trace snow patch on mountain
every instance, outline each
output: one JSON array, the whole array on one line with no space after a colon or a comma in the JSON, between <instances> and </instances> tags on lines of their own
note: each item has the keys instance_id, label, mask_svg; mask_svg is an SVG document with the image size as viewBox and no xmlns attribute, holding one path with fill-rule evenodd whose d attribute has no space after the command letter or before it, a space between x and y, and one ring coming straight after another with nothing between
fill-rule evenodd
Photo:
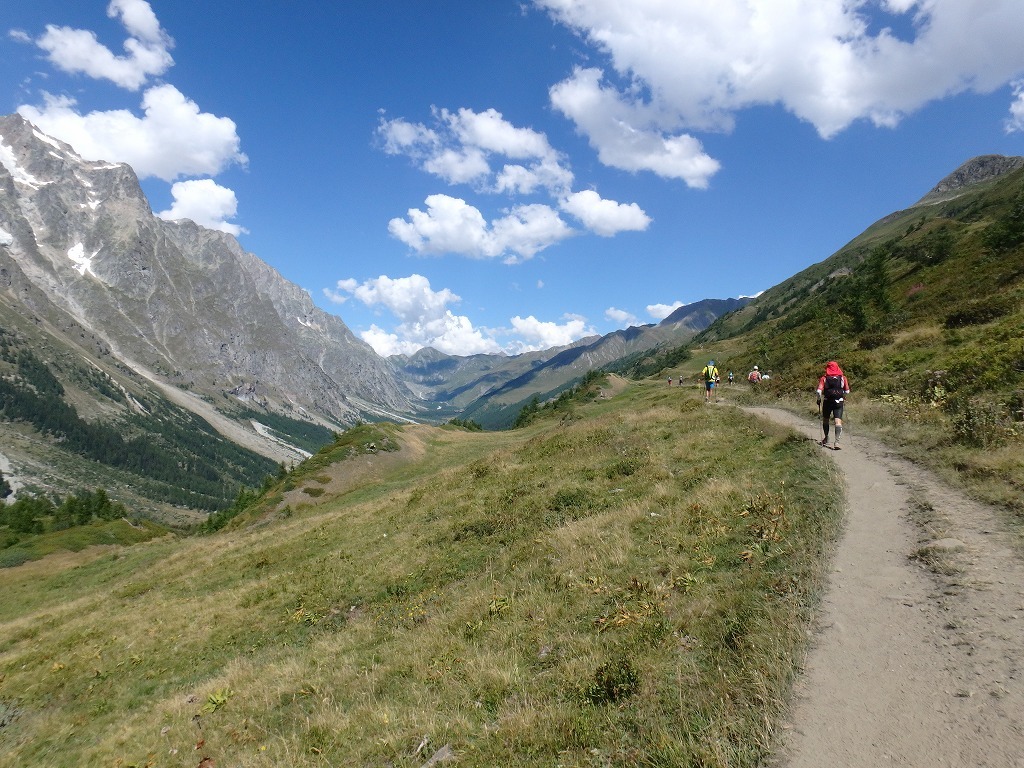
<instances>
[{"instance_id":1,"label":"snow patch on mountain","mask_svg":"<svg viewBox=\"0 0 1024 768\"><path fill-rule=\"evenodd\" d=\"M13 147L0 141L0 162L9 172L15 181L37 189L44 185L33 176L18 163Z\"/></svg>"},{"instance_id":2,"label":"snow patch on mountain","mask_svg":"<svg viewBox=\"0 0 1024 768\"><path fill-rule=\"evenodd\" d=\"M93 252L89 257L85 256L85 249L83 243L78 243L67 251L68 258L75 264L75 268L82 276L87 272L91 275L96 276L92 269L92 262L98 251Z\"/></svg>"}]
</instances>

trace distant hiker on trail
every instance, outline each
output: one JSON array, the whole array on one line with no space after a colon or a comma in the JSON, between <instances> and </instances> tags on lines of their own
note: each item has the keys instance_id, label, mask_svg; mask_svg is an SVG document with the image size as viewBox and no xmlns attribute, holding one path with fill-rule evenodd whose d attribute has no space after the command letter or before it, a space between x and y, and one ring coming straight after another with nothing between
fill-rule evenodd
<instances>
[{"instance_id":1,"label":"distant hiker on trail","mask_svg":"<svg viewBox=\"0 0 1024 768\"><path fill-rule=\"evenodd\" d=\"M734 381L734 375L733 371L729 370L727 374L727 382L730 386Z\"/></svg>"},{"instance_id":2,"label":"distant hiker on trail","mask_svg":"<svg viewBox=\"0 0 1024 768\"><path fill-rule=\"evenodd\" d=\"M755 365L748 375L747 378L748 382L755 384L761 381L761 375L759 369L757 365Z\"/></svg>"},{"instance_id":3,"label":"distant hiker on trail","mask_svg":"<svg viewBox=\"0 0 1024 768\"><path fill-rule=\"evenodd\" d=\"M668 378L668 385L671 386L672 384L672 378L670 375Z\"/></svg>"},{"instance_id":4,"label":"distant hiker on trail","mask_svg":"<svg viewBox=\"0 0 1024 768\"><path fill-rule=\"evenodd\" d=\"M833 444L833 450L840 450L839 442L842 432L842 420L844 409L845 396L850 392L848 380L838 364L834 361L829 361L826 366L825 373L819 380L816 392L818 405L822 416L822 427L824 436L820 444L827 448L830 428L830 417L834 417L835 425L835 436Z\"/></svg>"},{"instance_id":5,"label":"distant hiker on trail","mask_svg":"<svg viewBox=\"0 0 1024 768\"><path fill-rule=\"evenodd\" d=\"M709 402L716 383L719 379L719 374L713 360L709 360L708 364L704 367L701 373L704 378L705 384L705 401ZM715 399L717 403L717 392Z\"/></svg>"}]
</instances>

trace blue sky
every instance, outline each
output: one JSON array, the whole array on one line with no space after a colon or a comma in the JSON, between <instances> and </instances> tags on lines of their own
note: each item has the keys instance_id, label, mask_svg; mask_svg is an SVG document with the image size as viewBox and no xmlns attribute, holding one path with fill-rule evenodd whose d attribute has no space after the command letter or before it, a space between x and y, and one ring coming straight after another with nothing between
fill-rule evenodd
<instances>
[{"instance_id":1,"label":"blue sky","mask_svg":"<svg viewBox=\"0 0 1024 768\"><path fill-rule=\"evenodd\" d=\"M399 0L295 1L1 0L0 80L6 87L4 113L19 112L87 157L132 163L156 213L226 230L385 355L430 346L451 354L539 349L661 318L681 303L756 294L832 253L880 217L913 203L962 162L979 154L1024 154L1024 4L1018 0L717 0Z\"/></svg>"}]
</instances>

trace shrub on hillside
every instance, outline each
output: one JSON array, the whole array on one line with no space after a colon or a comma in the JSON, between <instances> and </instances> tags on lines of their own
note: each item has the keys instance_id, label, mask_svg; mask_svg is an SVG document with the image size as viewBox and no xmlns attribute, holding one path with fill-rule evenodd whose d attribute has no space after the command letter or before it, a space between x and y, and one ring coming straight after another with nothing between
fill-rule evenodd
<instances>
[{"instance_id":1,"label":"shrub on hillside","mask_svg":"<svg viewBox=\"0 0 1024 768\"><path fill-rule=\"evenodd\" d=\"M870 350L891 344L894 339L892 332L884 331L865 332L858 340L858 348L862 350Z\"/></svg>"},{"instance_id":2,"label":"shrub on hillside","mask_svg":"<svg viewBox=\"0 0 1024 768\"><path fill-rule=\"evenodd\" d=\"M984 242L986 246L997 252L1012 249L1024 243L1024 191L1017 196L1011 209L988 227L984 234Z\"/></svg>"},{"instance_id":3,"label":"shrub on hillside","mask_svg":"<svg viewBox=\"0 0 1024 768\"><path fill-rule=\"evenodd\" d=\"M990 296L980 299L972 299L956 305L950 313L945 316L944 325L947 329L957 328L988 323L1008 314L1014 310L1014 302L1011 296Z\"/></svg>"},{"instance_id":4,"label":"shrub on hillside","mask_svg":"<svg viewBox=\"0 0 1024 768\"><path fill-rule=\"evenodd\" d=\"M639 689L640 681L639 676L635 668L628 658L620 657L603 664L595 671L593 681L585 691L585 698L593 704L598 705L617 702L634 694Z\"/></svg>"},{"instance_id":5,"label":"shrub on hillside","mask_svg":"<svg viewBox=\"0 0 1024 768\"><path fill-rule=\"evenodd\" d=\"M445 423L445 426L450 426L459 427L469 431L482 431L483 427L478 423L471 419L465 419L453 418Z\"/></svg>"},{"instance_id":6,"label":"shrub on hillside","mask_svg":"<svg viewBox=\"0 0 1024 768\"><path fill-rule=\"evenodd\" d=\"M51 501L44 496L21 497L13 503L0 507L0 524L8 526L12 532L23 534L39 534L43 532L43 525L42 518L52 514L54 507Z\"/></svg>"},{"instance_id":7,"label":"shrub on hillside","mask_svg":"<svg viewBox=\"0 0 1024 768\"><path fill-rule=\"evenodd\" d=\"M0 552L0 568L9 568L18 566L31 560L32 558L31 554L23 549L11 549Z\"/></svg>"},{"instance_id":8,"label":"shrub on hillside","mask_svg":"<svg viewBox=\"0 0 1024 768\"><path fill-rule=\"evenodd\" d=\"M949 402L948 408L952 414L951 426L954 442L976 448L989 448L1004 443L1008 435L1006 410L1000 404L965 398L955 398Z\"/></svg>"},{"instance_id":9,"label":"shrub on hillside","mask_svg":"<svg viewBox=\"0 0 1024 768\"><path fill-rule=\"evenodd\" d=\"M915 265L932 265L940 263L953 254L954 242L952 234L948 227L940 227L912 241L901 243L895 253Z\"/></svg>"}]
</instances>

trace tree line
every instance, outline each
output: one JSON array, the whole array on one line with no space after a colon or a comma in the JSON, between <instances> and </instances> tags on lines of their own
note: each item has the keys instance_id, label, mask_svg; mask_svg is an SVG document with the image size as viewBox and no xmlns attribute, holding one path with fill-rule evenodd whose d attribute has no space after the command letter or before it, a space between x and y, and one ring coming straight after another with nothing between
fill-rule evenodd
<instances>
[{"instance_id":1,"label":"tree line","mask_svg":"<svg viewBox=\"0 0 1024 768\"><path fill-rule=\"evenodd\" d=\"M96 519L108 521L128 516L128 510L122 503L111 500L105 490L101 488L93 491L85 490L61 500L54 501L42 494L19 497L11 504L0 504L0 526L7 526L12 533L30 535L63 530L76 526L88 525Z\"/></svg>"}]
</instances>

